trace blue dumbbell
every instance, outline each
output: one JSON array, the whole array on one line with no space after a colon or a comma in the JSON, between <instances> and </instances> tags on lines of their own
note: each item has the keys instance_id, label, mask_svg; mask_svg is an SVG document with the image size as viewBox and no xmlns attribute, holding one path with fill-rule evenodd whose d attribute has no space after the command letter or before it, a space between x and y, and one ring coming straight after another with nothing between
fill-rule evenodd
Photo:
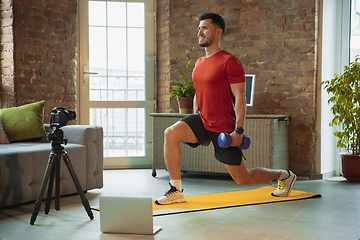
<instances>
[{"instance_id":1,"label":"blue dumbbell","mask_svg":"<svg viewBox=\"0 0 360 240\"><path fill-rule=\"evenodd\" d=\"M218 143L220 147L225 148L229 147L231 143L231 137L229 133L220 133L218 137ZM238 148L243 149L248 149L250 145L250 137L247 135L242 135L243 137L242 143L238 146Z\"/></svg>"},{"instance_id":2,"label":"blue dumbbell","mask_svg":"<svg viewBox=\"0 0 360 240\"><path fill-rule=\"evenodd\" d=\"M201 146L206 146L210 145L211 141L209 139L209 141L202 143ZM186 142L182 142L182 144L188 144Z\"/></svg>"}]
</instances>

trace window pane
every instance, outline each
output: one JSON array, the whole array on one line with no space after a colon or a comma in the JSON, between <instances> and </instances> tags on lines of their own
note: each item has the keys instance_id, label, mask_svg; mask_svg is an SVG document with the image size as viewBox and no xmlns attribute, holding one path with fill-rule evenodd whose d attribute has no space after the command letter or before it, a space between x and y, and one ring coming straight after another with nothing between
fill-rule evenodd
<instances>
[{"instance_id":1,"label":"window pane","mask_svg":"<svg viewBox=\"0 0 360 240\"><path fill-rule=\"evenodd\" d=\"M107 8L108 7L107 11L108 15L107 14L108 20L108 26L126 27L126 3L124 2L108 2Z\"/></svg>"},{"instance_id":2,"label":"window pane","mask_svg":"<svg viewBox=\"0 0 360 240\"><path fill-rule=\"evenodd\" d=\"M104 27L89 27L89 70L92 72L96 72L100 75L106 75L106 64L107 60L106 53L106 28Z\"/></svg>"},{"instance_id":3,"label":"window pane","mask_svg":"<svg viewBox=\"0 0 360 240\"><path fill-rule=\"evenodd\" d=\"M94 1L89 1L89 25L92 26L105 26L106 24L106 2Z\"/></svg>"},{"instance_id":4,"label":"window pane","mask_svg":"<svg viewBox=\"0 0 360 240\"><path fill-rule=\"evenodd\" d=\"M109 77L108 79L108 83L109 101L123 101L127 100L126 97L127 87L126 83L127 79L126 77Z\"/></svg>"},{"instance_id":5,"label":"window pane","mask_svg":"<svg viewBox=\"0 0 360 240\"><path fill-rule=\"evenodd\" d=\"M90 101L97 101L106 100L103 98L106 98L106 90L107 86L106 81L106 77L103 77L95 75L96 76L90 76L89 79L89 83L90 93L89 97Z\"/></svg>"},{"instance_id":6,"label":"window pane","mask_svg":"<svg viewBox=\"0 0 360 240\"><path fill-rule=\"evenodd\" d=\"M355 60L355 56L360 54L360 0L352 0L351 7L351 26L350 45L350 60L351 62Z\"/></svg>"},{"instance_id":7,"label":"window pane","mask_svg":"<svg viewBox=\"0 0 360 240\"><path fill-rule=\"evenodd\" d=\"M145 85L144 81L144 77L129 77L128 80L128 90L129 88L128 95L128 100L135 101L144 101L144 85Z\"/></svg>"},{"instance_id":8,"label":"window pane","mask_svg":"<svg viewBox=\"0 0 360 240\"><path fill-rule=\"evenodd\" d=\"M126 76L126 29L124 28L109 28L108 31L108 75L111 76Z\"/></svg>"},{"instance_id":9,"label":"window pane","mask_svg":"<svg viewBox=\"0 0 360 240\"><path fill-rule=\"evenodd\" d=\"M129 76L144 76L144 69L145 53L144 44L145 46L144 29L142 28L129 28L128 31L128 66Z\"/></svg>"},{"instance_id":10,"label":"window pane","mask_svg":"<svg viewBox=\"0 0 360 240\"><path fill-rule=\"evenodd\" d=\"M139 27L143 28L144 26L144 14L142 14L144 11L144 3L134 3L128 2L127 5L128 5L127 10L127 15L128 27Z\"/></svg>"},{"instance_id":11,"label":"window pane","mask_svg":"<svg viewBox=\"0 0 360 240\"><path fill-rule=\"evenodd\" d=\"M145 108L92 108L90 110L90 125L102 126L104 133L104 157L115 157L138 156L145 156Z\"/></svg>"}]
</instances>

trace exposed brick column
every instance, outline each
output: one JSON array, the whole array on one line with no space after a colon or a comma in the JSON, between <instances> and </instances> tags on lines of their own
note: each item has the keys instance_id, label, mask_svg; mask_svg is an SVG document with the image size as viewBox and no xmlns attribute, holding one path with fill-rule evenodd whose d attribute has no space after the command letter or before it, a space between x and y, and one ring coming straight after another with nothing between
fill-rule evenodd
<instances>
[{"instance_id":1,"label":"exposed brick column","mask_svg":"<svg viewBox=\"0 0 360 240\"><path fill-rule=\"evenodd\" d=\"M170 0L161 0L157 2L157 106L158 112L167 112L166 109L170 109L169 93L170 71L170 52L169 37L170 31L169 27L170 23L169 21L170 13L170 7L169 9Z\"/></svg>"},{"instance_id":2,"label":"exposed brick column","mask_svg":"<svg viewBox=\"0 0 360 240\"><path fill-rule=\"evenodd\" d=\"M2 0L1 3L1 23L0 30L1 42L0 49L1 47L0 59L1 63L0 68L1 79L0 94L0 108L6 108L16 106L15 78L14 75L14 46L13 41L14 37L13 30L13 7L12 0Z\"/></svg>"}]
</instances>

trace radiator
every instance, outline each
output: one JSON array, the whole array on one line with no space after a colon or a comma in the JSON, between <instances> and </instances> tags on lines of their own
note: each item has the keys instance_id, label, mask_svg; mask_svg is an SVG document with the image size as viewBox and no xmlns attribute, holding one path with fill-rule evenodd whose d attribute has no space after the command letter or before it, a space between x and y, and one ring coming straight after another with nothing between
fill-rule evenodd
<instances>
[{"instance_id":1,"label":"radiator","mask_svg":"<svg viewBox=\"0 0 360 240\"><path fill-rule=\"evenodd\" d=\"M251 145L247 150L243 150L246 160L247 169L258 167L262 167L276 169L288 169L289 165L289 125L290 117L285 115L247 115L245 121L244 127L245 131L244 134L249 135L251 139ZM201 146L193 148L185 144L180 144L182 156L181 167L181 171L209 172L212 173L228 173L226 166L215 159L214 154L214 149L211 143L208 147ZM166 169L164 158L163 146L164 142L164 133L165 129L187 115L175 113L152 113L153 129L153 138L152 175L156 177L156 169Z\"/></svg>"}]
</instances>

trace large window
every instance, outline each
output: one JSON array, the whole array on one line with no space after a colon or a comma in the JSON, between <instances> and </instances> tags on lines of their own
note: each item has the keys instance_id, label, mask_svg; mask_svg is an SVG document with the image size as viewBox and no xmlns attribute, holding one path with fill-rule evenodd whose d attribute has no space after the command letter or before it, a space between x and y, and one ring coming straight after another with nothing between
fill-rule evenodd
<instances>
[{"instance_id":1,"label":"large window","mask_svg":"<svg viewBox=\"0 0 360 240\"><path fill-rule=\"evenodd\" d=\"M152 150L152 123L150 113L154 112L155 102L155 61L156 51L155 47L156 7L155 0L76 0L79 4L79 47L80 71L79 75L80 117L80 124L102 126L104 134L104 168L120 168L147 167L151 166Z\"/></svg>"},{"instance_id":2,"label":"large window","mask_svg":"<svg viewBox=\"0 0 360 240\"><path fill-rule=\"evenodd\" d=\"M90 75L89 80L89 101L145 101L145 4L134 2L89 1L89 68L90 72L97 72L97 75ZM144 108L90 108L90 125L101 125L104 129L104 157L145 156L145 113Z\"/></svg>"},{"instance_id":3,"label":"large window","mask_svg":"<svg viewBox=\"0 0 360 240\"><path fill-rule=\"evenodd\" d=\"M350 61L354 61L356 55L360 55L360 0L352 0L351 7L351 21L350 26L351 24L350 37Z\"/></svg>"}]
</instances>

